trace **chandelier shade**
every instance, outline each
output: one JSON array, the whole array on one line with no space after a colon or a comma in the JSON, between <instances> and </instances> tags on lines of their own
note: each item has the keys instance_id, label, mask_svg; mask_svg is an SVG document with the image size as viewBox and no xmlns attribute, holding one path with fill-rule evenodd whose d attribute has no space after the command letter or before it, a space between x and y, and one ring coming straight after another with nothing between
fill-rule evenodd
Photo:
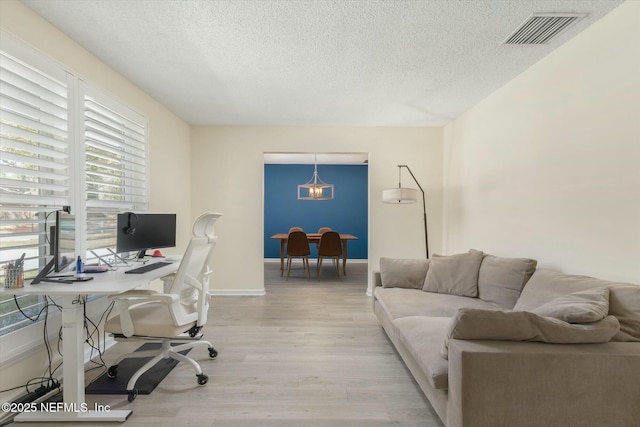
<instances>
[{"instance_id":1,"label":"chandelier shade","mask_svg":"<svg viewBox=\"0 0 640 427\"><path fill-rule=\"evenodd\" d=\"M323 183L322 181L314 182L311 181L305 184L298 185L298 200L329 200L333 199L334 190L334 186L330 184Z\"/></svg>"},{"instance_id":2,"label":"chandelier shade","mask_svg":"<svg viewBox=\"0 0 640 427\"><path fill-rule=\"evenodd\" d=\"M315 155L314 171L311 180L304 184L298 185L297 196L298 200L332 200L334 197L334 188L333 184L328 184L322 181L319 177L317 169L317 155Z\"/></svg>"}]
</instances>

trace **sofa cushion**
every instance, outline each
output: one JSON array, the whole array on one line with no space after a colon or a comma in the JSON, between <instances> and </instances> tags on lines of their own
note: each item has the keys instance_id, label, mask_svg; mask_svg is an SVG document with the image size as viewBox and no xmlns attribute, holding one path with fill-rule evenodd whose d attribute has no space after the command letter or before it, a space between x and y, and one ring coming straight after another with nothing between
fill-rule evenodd
<instances>
[{"instance_id":1,"label":"sofa cushion","mask_svg":"<svg viewBox=\"0 0 640 427\"><path fill-rule=\"evenodd\" d=\"M610 292L609 303L609 314L614 316L620 321L620 330L612 339L612 341L640 341L640 285L629 285L627 286L612 286L609 288Z\"/></svg>"},{"instance_id":2,"label":"sofa cushion","mask_svg":"<svg viewBox=\"0 0 640 427\"><path fill-rule=\"evenodd\" d=\"M447 330L450 322L450 318L436 318L417 316L412 316L394 320L393 323L398 334L399 338L402 343L408 350L415 361L424 373L433 387L437 389L444 390L448 389L448 362L441 357L440 353L440 349L442 342L446 336Z\"/></svg>"},{"instance_id":3,"label":"sofa cushion","mask_svg":"<svg viewBox=\"0 0 640 427\"><path fill-rule=\"evenodd\" d=\"M423 290L431 292L444 293L472 297L478 297L478 276L483 257L483 252L473 250L467 253L446 256L432 255L424 284Z\"/></svg>"},{"instance_id":4,"label":"sofa cushion","mask_svg":"<svg viewBox=\"0 0 640 427\"><path fill-rule=\"evenodd\" d=\"M394 287L405 288L422 289L429 265L429 259L396 259L384 257L380 259L380 273L382 286L386 288Z\"/></svg>"},{"instance_id":5,"label":"sofa cushion","mask_svg":"<svg viewBox=\"0 0 640 427\"><path fill-rule=\"evenodd\" d=\"M585 323L594 322L603 319L609 312L609 289L606 287L602 287L574 293L565 296L559 297L532 310L532 312L540 316L555 318L570 323Z\"/></svg>"},{"instance_id":6,"label":"sofa cushion","mask_svg":"<svg viewBox=\"0 0 640 427\"><path fill-rule=\"evenodd\" d=\"M506 309L512 309L520 296L523 288L535 271L537 264L536 260L524 258L504 258L485 254L480 267L478 281L478 297L484 300L495 303Z\"/></svg>"},{"instance_id":7,"label":"sofa cushion","mask_svg":"<svg viewBox=\"0 0 640 427\"><path fill-rule=\"evenodd\" d=\"M544 269L537 269L525 286L520 297L513 309L521 311L530 311L558 297L585 290L607 286L607 287L623 285L629 286L629 284L608 281L585 276L572 275Z\"/></svg>"},{"instance_id":8,"label":"sofa cushion","mask_svg":"<svg viewBox=\"0 0 640 427\"><path fill-rule=\"evenodd\" d=\"M449 318L453 317L459 308L464 307L470 307L488 309L499 309L500 307L495 304L484 301L477 298L464 297L455 295L425 292L418 290L398 288L384 288L378 287L374 289L374 295L387 315L392 319L410 316L444 317Z\"/></svg>"},{"instance_id":9,"label":"sofa cushion","mask_svg":"<svg viewBox=\"0 0 640 427\"><path fill-rule=\"evenodd\" d=\"M608 316L599 321L585 324L573 324L549 317L542 317L530 312L519 311L485 310L462 308L456 314L451 321L441 352L442 357L447 358L449 341L453 339L486 340L535 341L550 343L600 343L607 342L621 329L618 320L613 316Z\"/></svg>"}]
</instances>

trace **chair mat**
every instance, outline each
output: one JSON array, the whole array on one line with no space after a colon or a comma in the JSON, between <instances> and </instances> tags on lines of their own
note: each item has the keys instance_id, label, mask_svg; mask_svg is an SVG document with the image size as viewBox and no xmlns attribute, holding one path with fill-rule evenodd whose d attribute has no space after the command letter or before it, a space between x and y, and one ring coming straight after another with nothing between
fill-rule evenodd
<instances>
[{"instance_id":1,"label":"chair mat","mask_svg":"<svg viewBox=\"0 0 640 427\"><path fill-rule=\"evenodd\" d=\"M127 394L126 387L129 380L138 369L151 359L151 357L144 358L127 358L120 362L118 366L118 374L116 378L109 378L105 372L88 385L85 390L85 394ZM179 362L174 359L167 358L160 361L138 379L136 386L139 395L146 395L151 393L157 386L171 371ZM134 351L144 351L158 349L162 346L160 343L146 343ZM184 355L188 353L190 349L179 352Z\"/></svg>"}]
</instances>

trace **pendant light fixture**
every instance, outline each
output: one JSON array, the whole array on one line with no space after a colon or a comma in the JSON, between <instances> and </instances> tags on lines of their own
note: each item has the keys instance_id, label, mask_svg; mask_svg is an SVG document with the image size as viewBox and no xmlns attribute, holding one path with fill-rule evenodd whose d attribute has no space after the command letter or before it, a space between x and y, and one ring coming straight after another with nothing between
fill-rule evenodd
<instances>
[{"instance_id":1,"label":"pendant light fixture","mask_svg":"<svg viewBox=\"0 0 640 427\"><path fill-rule=\"evenodd\" d=\"M319 178L317 168L317 154L314 152L314 171L311 180L304 184L298 185L298 200L332 200L334 197L334 188L333 184L328 184L324 182Z\"/></svg>"}]
</instances>

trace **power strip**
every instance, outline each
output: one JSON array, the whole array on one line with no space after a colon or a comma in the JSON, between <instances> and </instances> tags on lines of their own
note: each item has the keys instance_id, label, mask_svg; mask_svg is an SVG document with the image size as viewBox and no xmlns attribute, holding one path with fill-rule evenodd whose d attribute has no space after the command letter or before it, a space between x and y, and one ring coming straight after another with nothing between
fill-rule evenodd
<instances>
[{"instance_id":1,"label":"power strip","mask_svg":"<svg viewBox=\"0 0 640 427\"><path fill-rule=\"evenodd\" d=\"M18 398L12 402L14 404L41 403L61 392L61 387L57 380L52 379L50 384L41 387ZM13 422L14 417L19 413L5 412L0 417L0 426L4 426Z\"/></svg>"}]
</instances>

